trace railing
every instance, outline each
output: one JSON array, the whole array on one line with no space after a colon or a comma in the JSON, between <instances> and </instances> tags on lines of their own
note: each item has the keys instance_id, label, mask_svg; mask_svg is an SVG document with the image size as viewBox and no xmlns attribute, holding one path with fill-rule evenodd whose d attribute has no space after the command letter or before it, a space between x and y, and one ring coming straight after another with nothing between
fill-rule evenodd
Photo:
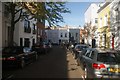
<instances>
[{"instance_id":1,"label":"railing","mask_svg":"<svg viewBox=\"0 0 120 80\"><path fill-rule=\"evenodd\" d=\"M28 28L24 27L24 32L29 33L31 33L31 28L29 26Z\"/></svg>"}]
</instances>

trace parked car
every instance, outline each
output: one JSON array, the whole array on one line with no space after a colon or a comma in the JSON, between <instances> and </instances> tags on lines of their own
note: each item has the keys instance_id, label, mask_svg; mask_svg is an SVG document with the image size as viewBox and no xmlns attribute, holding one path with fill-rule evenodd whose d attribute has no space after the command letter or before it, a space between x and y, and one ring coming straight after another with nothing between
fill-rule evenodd
<instances>
[{"instance_id":1,"label":"parked car","mask_svg":"<svg viewBox=\"0 0 120 80\"><path fill-rule=\"evenodd\" d=\"M73 50L73 51L75 55L75 59L79 58L78 57L78 53L79 55L82 51L83 50L86 48L88 48L88 46L83 44L77 44L77 46L76 44Z\"/></svg>"},{"instance_id":2,"label":"parked car","mask_svg":"<svg viewBox=\"0 0 120 80\"><path fill-rule=\"evenodd\" d=\"M82 55L80 63L80 65L85 72L85 78L120 78L120 53L116 52L118 51L110 50L104 50L93 48L89 48L86 52L86 53Z\"/></svg>"},{"instance_id":3,"label":"parked car","mask_svg":"<svg viewBox=\"0 0 120 80\"><path fill-rule=\"evenodd\" d=\"M47 49L47 45L43 42L39 42L41 43L36 43L36 44L32 46L32 50L37 52L39 56L41 54L46 54L48 50Z\"/></svg>"},{"instance_id":4,"label":"parked car","mask_svg":"<svg viewBox=\"0 0 120 80\"><path fill-rule=\"evenodd\" d=\"M48 52L52 49L52 45L49 41L49 43L47 42L43 42L47 52Z\"/></svg>"},{"instance_id":5,"label":"parked car","mask_svg":"<svg viewBox=\"0 0 120 80\"><path fill-rule=\"evenodd\" d=\"M34 61L37 60L38 56L36 52L35 51L31 51L31 48L17 46L15 47L5 47L2 51L2 64L3 68L6 67L4 68L9 67L19 67L23 68L25 65Z\"/></svg>"},{"instance_id":6,"label":"parked car","mask_svg":"<svg viewBox=\"0 0 120 80\"><path fill-rule=\"evenodd\" d=\"M83 54L84 56L86 52L91 52L89 51L93 48L86 48L82 50L81 53L78 54L77 63L78 67L80 65L82 57Z\"/></svg>"}]
</instances>

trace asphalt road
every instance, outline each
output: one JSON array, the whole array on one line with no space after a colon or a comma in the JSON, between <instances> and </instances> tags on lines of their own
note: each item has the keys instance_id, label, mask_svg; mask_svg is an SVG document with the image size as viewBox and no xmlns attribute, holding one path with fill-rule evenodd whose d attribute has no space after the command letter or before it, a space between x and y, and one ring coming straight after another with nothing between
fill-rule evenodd
<instances>
[{"instance_id":1,"label":"asphalt road","mask_svg":"<svg viewBox=\"0 0 120 80\"><path fill-rule=\"evenodd\" d=\"M48 53L44 55L40 55L37 61L34 62L26 66L22 69L17 69L3 70L3 75L4 77L9 76L10 79L10 77L19 78L81 78L83 74L83 72L80 67L81 66L77 66L76 63L76 62L73 57L72 54L65 49L58 46L54 46L51 52Z\"/></svg>"}]
</instances>

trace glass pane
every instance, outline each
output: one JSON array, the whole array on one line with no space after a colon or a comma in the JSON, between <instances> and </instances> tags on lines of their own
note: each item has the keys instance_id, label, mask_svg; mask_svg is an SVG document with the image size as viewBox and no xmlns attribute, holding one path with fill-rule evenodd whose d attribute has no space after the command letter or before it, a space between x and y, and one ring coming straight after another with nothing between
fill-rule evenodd
<instances>
[{"instance_id":1,"label":"glass pane","mask_svg":"<svg viewBox=\"0 0 120 80\"><path fill-rule=\"evenodd\" d=\"M97 60L101 62L116 62L116 56L112 53L98 53Z\"/></svg>"}]
</instances>

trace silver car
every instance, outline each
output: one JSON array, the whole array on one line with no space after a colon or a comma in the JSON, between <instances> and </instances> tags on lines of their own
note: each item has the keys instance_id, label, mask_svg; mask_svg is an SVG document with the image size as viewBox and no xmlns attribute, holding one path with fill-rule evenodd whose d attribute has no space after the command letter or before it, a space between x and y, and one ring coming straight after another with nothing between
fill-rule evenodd
<instances>
[{"instance_id":1,"label":"silver car","mask_svg":"<svg viewBox=\"0 0 120 80\"><path fill-rule=\"evenodd\" d=\"M85 78L120 78L120 53L113 50L102 50L98 49L88 48L85 53L81 56L80 65L84 71L85 73Z\"/></svg>"}]
</instances>

